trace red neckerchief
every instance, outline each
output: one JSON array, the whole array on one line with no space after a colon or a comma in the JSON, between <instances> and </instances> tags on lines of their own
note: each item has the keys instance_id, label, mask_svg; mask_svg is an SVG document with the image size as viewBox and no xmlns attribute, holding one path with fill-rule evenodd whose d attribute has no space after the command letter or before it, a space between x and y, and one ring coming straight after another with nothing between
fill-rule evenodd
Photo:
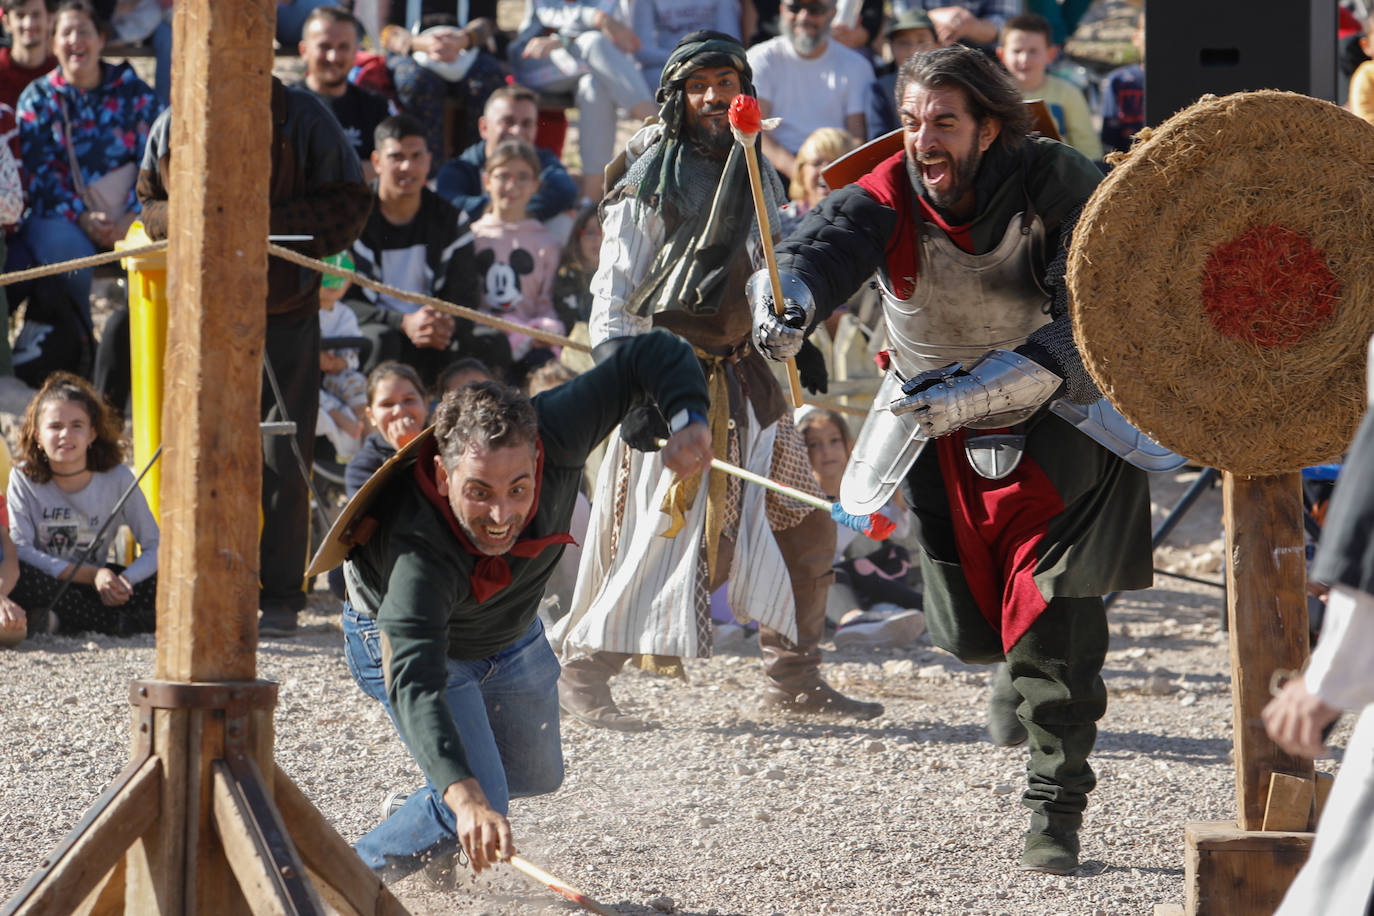
<instances>
[{"instance_id":1,"label":"red neckerchief","mask_svg":"<svg viewBox=\"0 0 1374 916\"><path fill-rule=\"evenodd\" d=\"M423 494L438 510L463 548L477 558L469 582L471 592L479 604L494 596L510 584L512 576L504 555L495 556L483 554L474 547L459 523L447 498L439 493L435 479L436 472L434 459L438 452L435 437L431 438L420 447L413 475ZM534 500L526 524L508 553L517 557L530 558L537 556L546 548L555 544L576 544L575 540L566 531L541 537L523 537L537 513L542 482L542 468L544 456L541 442L536 438L536 463Z\"/></svg>"},{"instance_id":2,"label":"red neckerchief","mask_svg":"<svg viewBox=\"0 0 1374 916\"><path fill-rule=\"evenodd\" d=\"M949 236L962 249L972 252L972 243L969 225L951 226L943 220L930 204L912 188L904 151L898 151L878 165L874 170L855 182L879 203L896 211L899 218L897 227L889 241L886 251L885 273L892 292L901 300L908 299L914 290L919 260L919 241L917 231L917 217L932 222ZM913 215L911 203L914 198L920 212Z\"/></svg>"}]
</instances>

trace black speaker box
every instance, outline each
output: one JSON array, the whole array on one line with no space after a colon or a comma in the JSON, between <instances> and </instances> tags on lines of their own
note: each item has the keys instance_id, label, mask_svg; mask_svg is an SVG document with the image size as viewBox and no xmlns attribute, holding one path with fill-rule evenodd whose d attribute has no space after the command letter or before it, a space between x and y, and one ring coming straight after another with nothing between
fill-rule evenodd
<instances>
[{"instance_id":1,"label":"black speaker box","mask_svg":"<svg viewBox=\"0 0 1374 916\"><path fill-rule=\"evenodd\" d=\"M1206 93L1221 95L1241 91L1271 89L1293 91L1329 101L1336 100L1337 4L1332 0L1146 0L1146 123L1156 126Z\"/></svg>"}]
</instances>

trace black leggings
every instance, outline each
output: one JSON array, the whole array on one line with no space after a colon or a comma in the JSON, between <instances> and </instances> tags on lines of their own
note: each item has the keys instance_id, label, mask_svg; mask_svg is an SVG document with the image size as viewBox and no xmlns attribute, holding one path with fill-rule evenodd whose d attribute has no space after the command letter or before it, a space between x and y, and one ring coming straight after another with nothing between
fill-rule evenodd
<instances>
[{"instance_id":1,"label":"black leggings","mask_svg":"<svg viewBox=\"0 0 1374 916\"><path fill-rule=\"evenodd\" d=\"M132 596L122 605L111 607L104 605L95 586L71 582L51 609L59 621L58 633L69 633L89 631L118 635L153 632L155 623L156 574L134 586ZM46 609L62 587L62 580L21 562L19 577L9 597L27 612L29 636L48 632Z\"/></svg>"}]
</instances>

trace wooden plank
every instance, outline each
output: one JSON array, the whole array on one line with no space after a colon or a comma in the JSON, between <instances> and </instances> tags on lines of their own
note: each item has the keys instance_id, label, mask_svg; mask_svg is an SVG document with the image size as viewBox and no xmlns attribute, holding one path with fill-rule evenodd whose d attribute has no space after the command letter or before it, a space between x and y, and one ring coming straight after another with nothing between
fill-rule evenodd
<instances>
[{"instance_id":1,"label":"wooden plank","mask_svg":"<svg viewBox=\"0 0 1374 916\"><path fill-rule=\"evenodd\" d=\"M77 908L71 916L114 916L124 913L124 905L126 870L125 860L121 859Z\"/></svg>"},{"instance_id":2,"label":"wooden plank","mask_svg":"<svg viewBox=\"0 0 1374 916\"><path fill-rule=\"evenodd\" d=\"M186 838L185 893L187 912L223 914L227 916L247 916L251 911L227 862L213 823L213 766L224 754L224 718L216 710L192 709L190 713L187 771L187 810L183 826Z\"/></svg>"},{"instance_id":3,"label":"wooden plank","mask_svg":"<svg viewBox=\"0 0 1374 916\"><path fill-rule=\"evenodd\" d=\"M1311 761L1282 752L1267 736L1259 714L1270 698L1269 679L1276 669L1301 670L1309 653L1305 585L1306 576L1299 474L1295 473L1251 479L1223 473L1223 519L1228 542L1227 586L1232 675L1233 720L1237 799L1237 823L1245 831L1262 828L1270 773L1283 773L1310 780L1314 773Z\"/></svg>"},{"instance_id":4,"label":"wooden plank","mask_svg":"<svg viewBox=\"0 0 1374 916\"><path fill-rule=\"evenodd\" d=\"M305 869L276 812L271 809L265 790L255 778L244 783L247 772L234 773L226 762L219 760L213 764L213 818L227 859L254 916L269 916L323 913L323 907L305 878ZM265 836L266 830L274 830L284 842L275 849Z\"/></svg>"},{"instance_id":5,"label":"wooden plank","mask_svg":"<svg viewBox=\"0 0 1374 916\"><path fill-rule=\"evenodd\" d=\"M1271 777L1262 830L1267 831L1277 831L1298 832L1307 830L1315 791L1314 781L1275 772Z\"/></svg>"},{"instance_id":6,"label":"wooden plank","mask_svg":"<svg viewBox=\"0 0 1374 916\"><path fill-rule=\"evenodd\" d=\"M153 714L152 748L162 762L161 815L157 826L132 845L126 858L126 909L130 914L142 912L184 913L186 853L187 777L189 710L156 709Z\"/></svg>"},{"instance_id":7,"label":"wooden plank","mask_svg":"<svg viewBox=\"0 0 1374 916\"><path fill-rule=\"evenodd\" d=\"M179 0L175 7L171 142L168 271L169 307L166 380L156 678L183 681L252 680L255 676L258 547L257 538L261 468L258 398L265 317L270 158L270 81L276 5L272 0Z\"/></svg>"},{"instance_id":8,"label":"wooden plank","mask_svg":"<svg viewBox=\"0 0 1374 916\"><path fill-rule=\"evenodd\" d=\"M404 916L409 913L380 880L363 862L352 848L283 771L278 766L275 770L275 802L305 864L313 876L318 876L315 886L333 906L347 905L345 911L367 916Z\"/></svg>"},{"instance_id":9,"label":"wooden plank","mask_svg":"<svg viewBox=\"0 0 1374 916\"><path fill-rule=\"evenodd\" d=\"M158 794L161 780L160 763L156 757L149 757L123 785L99 799L93 807L93 818L80 831L62 857L52 865L36 885L12 899L5 911L16 916L36 916L40 914L71 914L97 888L135 840L151 827L159 815ZM39 867L48 867L46 860Z\"/></svg>"},{"instance_id":10,"label":"wooden plank","mask_svg":"<svg viewBox=\"0 0 1374 916\"><path fill-rule=\"evenodd\" d=\"M1185 911L1183 906L1179 904L1155 904L1153 911L1153 916L1184 916Z\"/></svg>"},{"instance_id":11,"label":"wooden plank","mask_svg":"<svg viewBox=\"0 0 1374 916\"><path fill-rule=\"evenodd\" d=\"M1230 916L1273 913L1310 852L1313 833L1244 831L1227 821L1189 823L1185 828L1185 910L1188 916Z\"/></svg>"},{"instance_id":12,"label":"wooden plank","mask_svg":"<svg viewBox=\"0 0 1374 916\"><path fill-rule=\"evenodd\" d=\"M1308 829L1315 831L1334 783L1334 776L1328 772L1315 772L1313 809Z\"/></svg>"}]
</instances>

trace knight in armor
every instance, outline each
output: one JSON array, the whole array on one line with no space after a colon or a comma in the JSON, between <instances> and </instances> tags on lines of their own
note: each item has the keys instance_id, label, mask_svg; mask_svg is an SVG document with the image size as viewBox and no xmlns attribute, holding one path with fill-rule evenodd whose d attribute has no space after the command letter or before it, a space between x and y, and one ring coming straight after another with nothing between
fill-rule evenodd
<instances>
[{"instance_id":1,"label":"knight in armor","mask_svg":"<svg viewBox=\"0 0 1374 916\"><path fill-rule=\"evenodd\" d=\"M653 442L695 419L687 414L665 417L650 403L626 417L602 464L572 606L551 636L563 651L560 703L566 713L596 726L639 731L648 723L619 710L607 683L628 662L662 673L681 673L681 659L711 655L710 593L728 580L729 605L740 620L756 619L767 679L764 703L785 711L868 718L882 714L881 704L855 701L836 692L820 676L821 641L836 534L830 515L714 471L679 482L664 467ZM598 361L652 327L667 328L693 344L708 379L713 450L717 456L802 490L818 493L803 440L768 364L751 345L752 319L744 288L752 269L764 263L742 149L730 132L726 110L736 94L753 92L745 50L734 38L701 30L681 39L664 67L657 96L661 118L629 143L635 156L602 204L603 247L592 285L591 341ZM772 213L787 198L774 171L765 166L765 190Z\"/></svg>"},{"instance_id":2,"label":"knight in armor","mask_svg":"<svg viewBox=\"0 0 1374 916\"><path fill-rule=\"evenodd\" d=\"M748 284L759 349L778 360L797 353L805 333L878 271L891 364L858 439L840 491L844 509L857 515L883 504L900 483L916 518L928 629L935 644L968 662L996 664L988 713L988 736L1000 746L1029 742L1028 784L1022 801L1032 812L1019 867L1065 875L1078 865L1080 825L1095 776L1088 760L1107 701L1101 671L1109 638L1102 595L1152 582L1147 476L1097 441L1120 442L1101 418L1100 395L1080 362L1071 331L1063 272L1074 219L1101 176L1090 161L1065 144L1030 134L1030 116L1010 79L978 51L956 46L913 56L902 66L895 89L904 146L854 183L829 195L777 249L793 327L774 316L766 276L757 274Z\"/></svg>"}]
</instances>

